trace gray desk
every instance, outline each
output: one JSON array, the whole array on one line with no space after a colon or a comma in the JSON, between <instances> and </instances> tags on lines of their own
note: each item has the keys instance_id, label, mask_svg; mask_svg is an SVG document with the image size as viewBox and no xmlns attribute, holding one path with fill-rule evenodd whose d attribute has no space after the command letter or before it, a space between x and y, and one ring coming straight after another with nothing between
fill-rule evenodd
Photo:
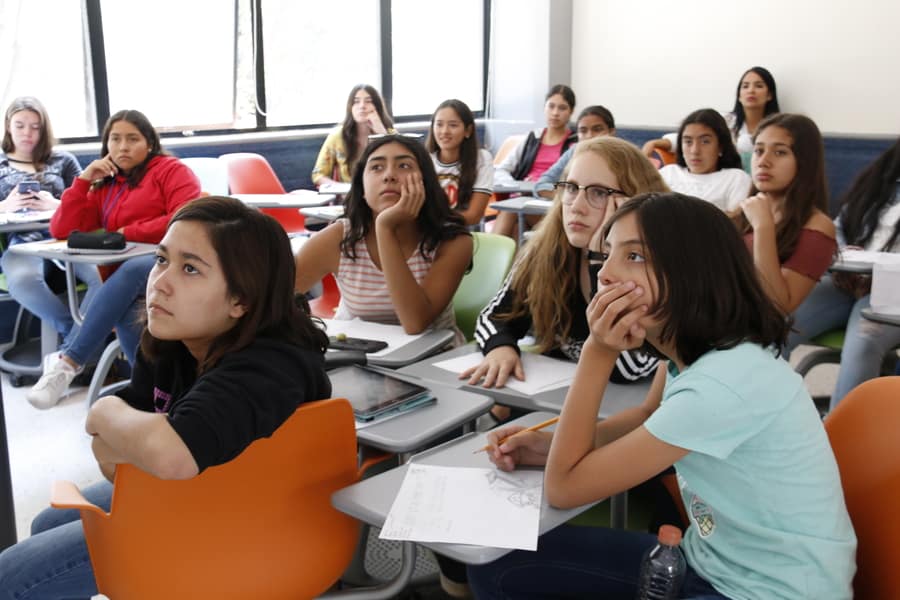
<instances>
[{"instance_id":1,"label":"gray desk","mask_svg":"<svg viewBox=\"0 0 900 600\"><path fill-rule=\"evenodd\" d=\"M357 437L361 444L381 450L401 455L401 462L405 462L409 453L426 447L436 440L460 427L472 423L481 415L487 412L494 403L487 395L468 392L444 385L430 383L426 386L431 390L437 399L436 403L426 406L420 407L387 420L358 430ZM422 385L416 378L400 376L395 372L389 372L391 376L397 377Z\"/></svg>"},{"instance_id":2,"label":"gray desk","mask_svg":"<svg viewBox=\"0 0 900 600\"><path fill-rule=\"evenodd\" d=\"M295 208L299 209L307 207L322 206L330 203L335 199L334 195L318 193L312 190L300 190L294 193L278 194L234 194L231 196L239 200L248 205L257 208Z\"/></svg>"},{"instance_id":3,"label":"gray desk","mask_svg":"<svg viewBox=\"0 0 900 600\"><path fill-rule=\"evenodd\" d=\"M524 240L525 228L525 215L544 215L549 211L549 206L544 203L547 199L530 196L518 196L489 204L490 208L503 212L513 212L517 214L518 232L518 242L521 247ZM541 204L528 205L529 201L537 201ZM495 192L498 190L495 185Z\"/></svg>"},{"instance_id":4,"label":"gray desk","mask_svg":"<svg viewBox=\"0 0 900 600\"><path fill-rule=\"evenodd\" d=\"M325 194L344 195L350 192L351 182L333 182L331 183L324 184L318 188L318 194Z\"/></svg>"},{"instance_id":5,"label":"gray desk","mask_svg":"<svg viewBox=\"0 0 900 600\"><path fill-rule=\"evenodd\" d=\"M526 194L532 194L535 186L535 182L518 180L503 180L499 181L495 180L493 183L493 192L499 194L509 194L513 193Z\"/></svg>"},{"instance_id":6,"label":"gray desk","mask_svg":"<svg viewBox=\"0 0 900 600\"><path fill-rule=\"evenodd\" d=\"M861 315L865 318L875 322L896 326L900 326L900 314L890 314L877 312L870 307L866 307L861 310Z\"/></svg>"},{"instance_id":7,"label":"gray desk","mask_svg":"<svg viewBox=\"0 0 900 600\"><path fill-rule=\"evenodd\" d=\"M339 205L319 206L317 207L301 208L300 211L304 216L316 219L330 223L344 215L345 209L343 205L337 204Z\"/></svg>"},{"instance_id":8,"label":"gray desk","mask_svg":"<svg viewBox=\"0 0 900 600\"><path fill-rule=\"evenodd\" d=\"M332 495L332 504L339 510L372 525L382 527L401 485L408 466L404 465L364 480L341 490ZM410 462L445 466L486 467L492 465L484 454L473 454L474 450L486 445L486 433L472 433L413 456ZM426 547L467 564L486 564L508 553L510 549L459 544L423 543ZM592 503L574 509L564 510L551 507L544 498L542 502L539 532L543 534L562 524L596 503ZM535 412L516 419L514 423L529 426L543 421L552 416L548 413Z\"/></svg>"},{"instance_id":9,"label":"gray desk","mask_svg":"<svg viewBox=\"0 0 900 600\"><path fill-rule=\"evenodd\" d=\"M426 381L431 381L459 387L464 390L490 395L496 403L533 411L543 410L557 413L561 412L568 387L554 389L530 396L508 388L487 388L469 385L459 378L457 374L435 366L434 363L478 351L477 345L473 343L430 357L423 361L398 369L399 373L414 376ZM647 378L643 381L630 384L609 383L598 416L604 418L620 412L624 409L640 405L646 397L650 388L651 378Z\"/></svg>"},{"instance_id":10,"label":"gray desk","mask_svg":"<svg viewBox=\"0 0 900 600\"><path fill-rule=\"evenodd\" d=\"M838 259L827 269L831 272L837 272L857 274L871 275L873 268L873 263L864 261L847 261Z\"/></svg>"},{"instance_id":11,"label":"gray desk","mask_svg":"<svg viewBox=\"0 0 900 600\"><path fill-rule=\"evenodd\" d=\"M380 356L367 355L368 364L393 369L400 368L425 359L451 343L455 335L453 330L428 330L417 339L409 343L399 346ZM328 332L328 324L329 320L325 320L326 332ZM348 332L347 336L353 336L353 332ZM366 335L361 335L358 337L373 337Z\"/></svg>"}]
</instances>

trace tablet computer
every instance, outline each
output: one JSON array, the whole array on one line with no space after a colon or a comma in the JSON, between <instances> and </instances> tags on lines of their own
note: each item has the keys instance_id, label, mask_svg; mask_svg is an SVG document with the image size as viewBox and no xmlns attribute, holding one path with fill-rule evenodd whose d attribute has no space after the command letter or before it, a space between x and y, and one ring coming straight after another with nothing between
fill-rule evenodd
<instances>
[{"instance_id":1,"label":"tablet computer","mask_svg":"<svg viewBox=\"0 0 900 600\"><path fill-rule=\"evenodd\" d=\"M369 421L393 412L404 411L420 406L435 402L435 398L427 388L395 378L378 371L355 365L329 371L329 375L332 385L332 398L346 398L351 402L356 420Z\"/></svg>"}]
</instances>

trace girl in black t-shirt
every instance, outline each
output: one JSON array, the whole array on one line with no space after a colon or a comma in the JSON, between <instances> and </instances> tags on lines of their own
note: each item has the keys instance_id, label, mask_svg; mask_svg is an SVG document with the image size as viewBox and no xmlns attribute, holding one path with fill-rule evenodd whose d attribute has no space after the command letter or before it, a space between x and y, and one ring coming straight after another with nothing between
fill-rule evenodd
<instances>
[{"instance_id":1,"label":"girl in black t-shirt","mask_svg":"<svg viewBox=\"0 0 900 600\"><path fill-rule=\"evenodd\" d=\"M294 268L289 240L277 221L230 198L207 196L184 205L171 219L148 280L146 323L131 383L117 395L99 399L88 414L85 430L93 437L92 449L103 474L112 480L116 464L128 462L162 479L187 479L212 466L232 460L256 439L270 436L302 402L327 398L331 392L322 357L328 340L297 301L293 292ZM88 597L97 593L78 511L45 510L32 522L32 536L0 554L0 589L13 596L27 590L36 597ZM83 490L87 500L109 511L112 486L106 481Z\"/></svg>"}]
</instances>

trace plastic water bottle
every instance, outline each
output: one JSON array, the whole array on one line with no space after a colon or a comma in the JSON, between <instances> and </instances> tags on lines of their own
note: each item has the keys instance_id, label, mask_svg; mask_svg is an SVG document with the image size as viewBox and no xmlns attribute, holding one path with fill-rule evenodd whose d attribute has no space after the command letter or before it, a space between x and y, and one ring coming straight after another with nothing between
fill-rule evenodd
<instances>
[{"instance_id":1,"label":"plastic water bottle","mask_svg":"<svg viewBox=\"0 0 900 600\"><path fill-rule=\"evenodd\" d=\"M682 535L681 530L671 525L662 525L658 533L658 544L645 553L642 563L638 583L637 600L677 600L686 570L686 562L679 546Z\"/></svg>"}]
</instances>

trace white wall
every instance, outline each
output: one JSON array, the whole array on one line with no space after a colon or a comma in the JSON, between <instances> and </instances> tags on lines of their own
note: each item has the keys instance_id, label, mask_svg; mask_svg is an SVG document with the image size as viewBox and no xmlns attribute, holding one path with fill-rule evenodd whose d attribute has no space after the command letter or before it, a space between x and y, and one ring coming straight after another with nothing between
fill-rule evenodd
<instances>
[{"instance_id":1,"label":"white wall","mask_svg":"<svg viewBox=\"0 0 900 600\"><path fill-rule=\"evenodd\" d=\"M815 119L824 133L897 135L900 130L900 4L897 0L756 0L752 3L729 0L574 0L572 26L572 82L581 107L596 103L609 107L620 126L672 128L692 110L706 106L723 110L732 108L739 76L749 67L757 64L768 68L775 77L782 111L801 112Z\"/></svg>"}]
</instances>

